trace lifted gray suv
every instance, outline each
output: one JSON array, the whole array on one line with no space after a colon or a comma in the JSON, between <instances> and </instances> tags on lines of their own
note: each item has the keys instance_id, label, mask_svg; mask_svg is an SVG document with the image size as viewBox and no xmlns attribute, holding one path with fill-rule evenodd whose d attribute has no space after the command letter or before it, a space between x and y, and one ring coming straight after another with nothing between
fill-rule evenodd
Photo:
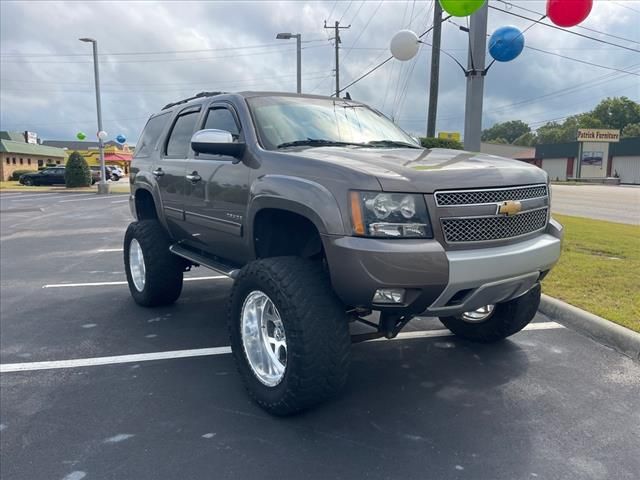
<instances>
[{"instance_id":1,"label":"lifted gray suv","mask_svg":"<svg viewBox=\"0 0 640 480\"><path fill-rule=\"evenodd\" d=\"M179 299L185 270L202 265L234 278L228 304L228 324L232 349L247 390L256 402L270 412L281 416L301 411L334 395L345 383L349 368L351 342L380 337L392 338L416 315L438 316L453 333L470 341L495 342L522 330L534 316L540 301L540 282L560 257L562 227L550 217L550 194L547 174L537 167L509 159L463 151L423 148L379 112L355 101L317 96L250 92L231 94L203 92L195 97L171 104L149 119L137 146L131 170L131 209L137 220L128 227L124 242L124 259L130 291L136 302L145 306L167 305ZM349 322L360 321L372 328L370 333L350 336ZM372 311L380 312L377 320L370 320Z\"/></svg>"}]
</instances>

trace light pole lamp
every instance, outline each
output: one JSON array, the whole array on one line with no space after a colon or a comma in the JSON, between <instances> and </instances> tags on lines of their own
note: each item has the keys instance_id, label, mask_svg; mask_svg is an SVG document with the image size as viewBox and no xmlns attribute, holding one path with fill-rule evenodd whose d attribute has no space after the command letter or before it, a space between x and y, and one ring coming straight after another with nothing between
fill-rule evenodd
<instances>
[{"instance_id":1,"label":"light pole lamp","mask_svg":"<svg viewBox=\"0 0 640 480\"><path fill-rule=\"evenodd\" d=\"M281 39L286 40L296 38L297 52L297 93L302 93L301 88L301 34L283 33L279 33L276 35L276 39Z\"/></svg>"},{"instance_id":2,"label":"light pole lamp","mask_svg":"<svg viewBox=\"0 0 640 480\"><path fill-rule=\"evenodd\" d=\"M80 38L79 40L83 42L91 43L93 50L94 75L95 81L96 104L97 110L98 134L98 143L101 177L98 186L98 194L104 194L108 193L108 185L106 182L106 173L104 156L103 135L103 130L101 110L100 81L99 83L99 68L98 57L97 40L90 38Z\"/></svg>"}]
</instances>

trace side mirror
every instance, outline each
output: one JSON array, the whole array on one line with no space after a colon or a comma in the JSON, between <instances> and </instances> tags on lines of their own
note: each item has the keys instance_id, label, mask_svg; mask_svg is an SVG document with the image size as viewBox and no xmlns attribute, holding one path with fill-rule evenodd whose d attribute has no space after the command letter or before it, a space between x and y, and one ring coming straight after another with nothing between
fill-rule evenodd
<instances>
[{"instance_id":1,"label":"side mirror","mask_svg":"<svg viewBox=\"0 0 640 480\"><path fill-rule=\"evenodd\" d=\"M232 134L228 131L213 129L200 130L193 134L191 141L191 147L195 152L205 154L224 155L239 158L244 154L245 147L245 143L238 142L234 142Z\"/></svg>"}]
</instances>

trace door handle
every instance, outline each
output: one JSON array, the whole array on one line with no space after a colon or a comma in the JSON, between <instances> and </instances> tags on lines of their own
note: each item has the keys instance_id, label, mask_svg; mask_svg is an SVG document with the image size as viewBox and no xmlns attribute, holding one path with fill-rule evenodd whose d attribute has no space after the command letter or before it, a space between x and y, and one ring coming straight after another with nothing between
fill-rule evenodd
<instances>
[{"instance_id":1,"label":"door handle","mask_svg":"<svg viewBox=\"0 0 640 480\"><path fill-rule=\"evenodd\" d=\"M160 177L165 175L165 172L161 169L163 168L158 168L151 173L156 177Z\"/></svg>"},{"instance_id":2,"label":"door handle","mask_svg":"<svg viewBox=\"0 0 640 480\"><path fill-rule=\"evenodd\" d=\"M186 176L187 180L188 180L193 183L196 183L202 180L202 177L197 173L199 172L195 171L190 174L187 174Z\"/></svg>"}]
</instances>

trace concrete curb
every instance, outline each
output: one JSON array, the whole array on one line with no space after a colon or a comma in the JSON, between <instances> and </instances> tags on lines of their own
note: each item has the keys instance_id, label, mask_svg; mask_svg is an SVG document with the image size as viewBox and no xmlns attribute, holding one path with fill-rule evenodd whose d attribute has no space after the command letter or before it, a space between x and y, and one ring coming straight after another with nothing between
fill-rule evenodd
<instances>
[{"instance_id":1,"label":"concrete curb","mask_svg":"<svg viewBox=\"0 0 640 480\"><path fill-rule=\"evenodd\" d=\"M589 337L595 341L612 348L636 361L640 361L640 334L600 317L568 304L555 298L542 294L539 311L556 321Z\"/></svg>"}]
</instances>

